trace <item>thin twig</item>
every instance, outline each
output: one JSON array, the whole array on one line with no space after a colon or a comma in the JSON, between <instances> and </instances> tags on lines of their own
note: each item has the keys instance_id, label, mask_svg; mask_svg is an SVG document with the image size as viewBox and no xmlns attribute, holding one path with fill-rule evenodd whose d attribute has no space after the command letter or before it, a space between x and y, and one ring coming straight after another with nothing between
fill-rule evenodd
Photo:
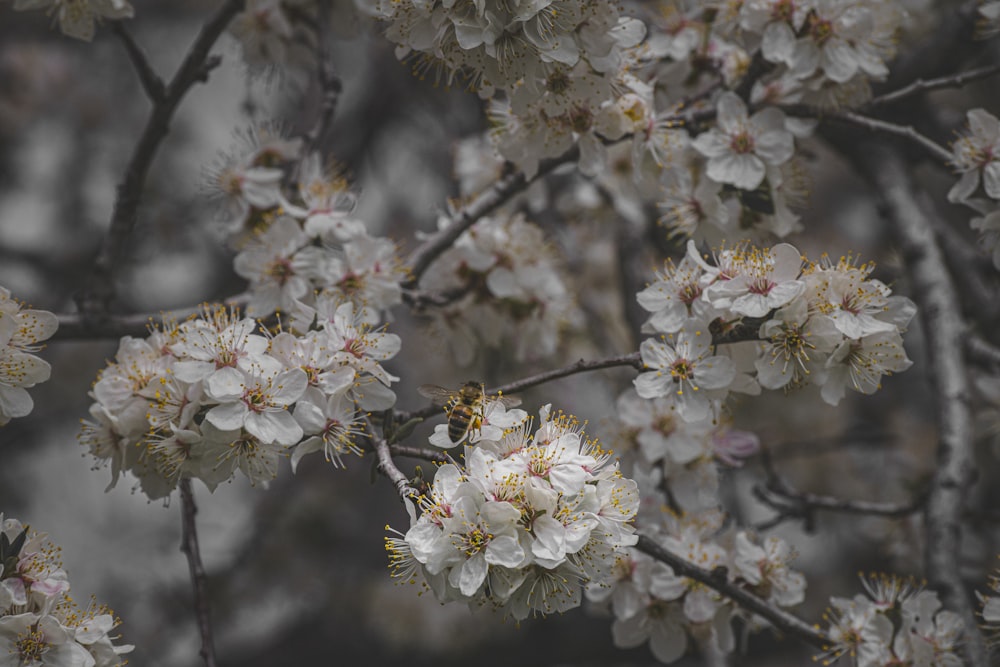
<instances>
[{"instance_id":1,"label":"thin twig","mask_svg":"<svg viewBox=\"0 0 1000 667\"><path fill-rule=\"evenodd\" d=\"M814 118L822 122L838 122L852 125L866 129L872 132L886 134L907 139L919 146L941 163L948 164L952 158L952 153L942 146L918 132L911 126L905 126L879 119L874 118L849 110L842 110L824 109L802 104L775 105L790 116L797 117Z\"/></svg>"},{"instance_id":2,"label":"thin twig","mask_svg":"<svg viewBox=\"0 0 1000 667\"><path fill-rule=\"evenodd\" d=\"M714 571L708 571L696 566L661 546L652 539L644 535L639 535L636 549L670 566L677 575L696 580L729 598L742 607L766 619L778 629L822 650L828 649L830 641L827 635L794 615L776 607L754 594L728 581L725 571L721 568Z\"/></svg>"},{"instance_id":3,"label":"thin twig","mask_svg":"<svg viewBox=\"0 0 1000 667\"><path fill-rule=\"evenodd\" d=\"M910 96L935 89L952 88L960 87L970 82L992 76L1000 72L1000 64L994 64L947 76L927 80L919 79L904 87L894 91L877 96L868 102L865 106L870 107L879 106L895 102Z\"/></svg>"},{"instance_id":4,"label":"thin twig","mask_svg":"<svg viewBox=\"0 0 1000 667\"><path fill-rule=\"evenodd\" d=\"M966 333L954 282L946 266L927 211L919 205L918 188L910 177L906 160L888 145L877 143L855 150L854 162L873 184L886 206L892 226L901 245L905 265L909 271L927 342L927 354L935 390L940 432L935 473L930 485L925 515L927 529L926 568L931 583L942 590L946 605L960 615L968 628L975 628L977 621L972 602L961 579L959 566L960 522L974 474L972 426L969 403L970 389L963 352ZM986 667L988 660L981 633L969 632L965 643L968 665Z\"/></svg>"},{"instance_id":5,"label":"thin twig","mask_svg":"<svg viewBox=\"0 0 1000 667\"><path fill-rule=\"evenodd\" d=\"M87 321L97 324L109 314L110 305L115 296L114 276L122 263L129 239L136 224L138 207L147 175L159 145L168 132L171 119L182 98L195 83L206 79L209 72L221 62L220 57L209 57L209 51L230 21L243 8L244 0L227 0L204 26L160 99L154 104L146 125L136 145L117 190L117 196L110 226L86 285L76 298L79 310Z\"/></svg>"},{"instance_id":6,"label":"thin twig","mask_svg":"<svg viewBox=\"0 0 1000 667\"><path fill-rule=\"evenodd\" d=\"M461 235L481 218L487 215L539 178L549 173L559 166L576 158L576 150L570 150L562 157L541 161L536 174L530 180L520 169L504 176L462 208L452 217L447 227L433 235L411 253L408 263L410 277L403 285L404 289L413 289L417 286L422 275L438 256L450 247Z\"/></svg>"},{"instance_id":7,"label":"thin twig","mask_svg":"<svg viewBox=\"0 0 1000 667\"><path fill-rule=\"evenodd\" d=\"M206 574L201 560L195 520L197 510L189 478L181 478L179 485L182 502L182 537L181 550L187 558L193 589L195 610L201 638L201 648L199 652L206 667L215 667L216 663L206 584Z\"/></svg>"},{"instance_id":8,"label":"thin twig","mask_svg":"<svg viewBox=\"0 0 1000 667\"><path fill-rule=\"evenodd\" d=\"M621 366L630 366L637 370L642 370L643 366L639 352L634 352L628 354L599 360L589 361L581 359L569 366L541 373L494 388L490 393L514 393L558 379L579 373Z\"/></svg>"},{"instance_id":9,"label":"thin twig","mask_svg":"<svg viewBox=\"0 0 1000 667\"><path fill-rule=\"evenodd\" d=\"M144 53L121 21L111 21L111 29L121 40L136 71L145 92L154 105L158 104L163 100L165 93L165 86L162 80L152 68Z\"/></svg>"}]
</instances>

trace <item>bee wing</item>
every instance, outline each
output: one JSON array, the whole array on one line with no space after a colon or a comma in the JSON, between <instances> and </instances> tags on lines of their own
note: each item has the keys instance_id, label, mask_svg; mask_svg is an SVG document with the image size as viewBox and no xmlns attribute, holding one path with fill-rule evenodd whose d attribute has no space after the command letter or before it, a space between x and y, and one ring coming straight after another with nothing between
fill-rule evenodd
<instances>
[{"instance_id":1,"label":"bee wing","mask_svg":"<svg viewBox=\"0 0 1000 667\"><path fill-rule=\"evenodd\" d=\"M503 395L498 396L491 396L490 399L499 402L507 408L518 407L522 402L521 398L515 396Z\"/></svg>"},{"instance_id":2,"label":"bee wing","mask_svg":"<svg viewBox=\"0 0 1000 667\"><path fill-rule=\"evenodd\" d=\"M441 405L445 405L454 400L458 392L436 385L430 384L425 384L418 387L418 393L428 398Z\"/></svg>"}]
</instances>

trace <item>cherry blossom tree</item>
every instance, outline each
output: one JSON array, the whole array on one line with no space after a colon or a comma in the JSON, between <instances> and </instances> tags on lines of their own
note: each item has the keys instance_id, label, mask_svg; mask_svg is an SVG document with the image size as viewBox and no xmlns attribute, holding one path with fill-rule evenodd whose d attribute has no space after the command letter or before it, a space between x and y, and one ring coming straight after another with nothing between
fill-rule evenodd
<instances>
[{"instance_id":1,"label":"cherry blossom tree","mask_svg":"<svg viewBox=\"0 0 1000 667\"><path fill-rule=\"evenodd\" d=\"M995 97L1000 2L914 0L531 0L221 0L209 4L103 0L15 0L0 7L0 174L0 360L0 665L287 664L309 661L599 663L628 660L714 665L988 666L1000 633L996 489L1000 400L1000 125ZM116 606L74 601L67 572L80 571Z\"/></svg>"}]
</instances>

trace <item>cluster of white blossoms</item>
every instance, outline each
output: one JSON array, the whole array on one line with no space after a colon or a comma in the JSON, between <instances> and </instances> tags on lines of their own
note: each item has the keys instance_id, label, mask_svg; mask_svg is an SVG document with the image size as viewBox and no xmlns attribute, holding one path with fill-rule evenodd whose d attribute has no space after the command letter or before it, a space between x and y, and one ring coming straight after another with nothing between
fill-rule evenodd
<instances>
[{"instance_id":1,"label":"cluster of white blossoms","mask_svg":"<svg viewBox=\"0 0 1000 667\"><path fill-rule=\"evenodd\" d=\"M607 608L613 615L612 635L615 645L621 648L632 648L648 642L653 655L659 662L670 663L681 658L691 646L712 645L717 652L730 653L735 647L732 619L741 616L757 629L765 622L741 610L730 600L703 584L676 574L671 567L631 548L629 555L616 563L612 585L590 585L587 590L587 598ZM660 511L661 520L656 524L637 518L637 529L666 549L703 569L727 568L728 581L754 593L774 605L783 607L797 605L804 600L805 577L788 566L794 555L787 544L772 536L762 542L746 531L723 530L724 514L718 510L682 515Z\"/></svg>"},{"instance_id":2,"label":"cluster of white blossoms","mask_svg":"<svg viewBox=\"0 0 1000 667\"><path fill-rule=\"evenodd\" d=\"M60 30L65 34L80 40L91 41L95 33L95 23L103 19L115 20L133 17L133 9L128 0L13 0L15 10L44 10L53 17L53 23L58 22Z\"/></svg>"},{"instance_id":3,"label":"cluster of white blossoms","mask_svg":"<svg viewBox=\"0 0 1000 667\"><path fill-rule=\"evenodd\" d=\"M959 614L944 609L935 591L923 590L911 581L888 575L874 575L862 578L866 594L858 594L853 599L833 598L825 617L829 625L826 632L832 643L823 655L816 657L826 666L844 655L850 655L856 667L888 667L892 665L913 665L917 667L961 667L964 663L960 650L964 627Z\"/></svg>"},{"instance_id":4,"label":"cluster of white blossoms","mask_svg":"<svg viewBox=\"0 0 1000 667\"><path fill-rule=\"evenodd\" d=\"M640 349L644 365L650 369L634 380L640 398L667 400L682 420L696 422L716 413L730 391L757 393L761 388L790 390L807 384L820 386L824 402L837 405L848 388L867 394L877 391L882 377L912 366L903 348L901 335L917 309L907 297L893 296L887 285L869 276L875 267L851 257L805 264L798 250L785 243L765 250L745 243L717 252L715 265L708 264L689 241L687 253L678 265L669 261L655 282L637 294L640 305L652 313L644 329L660 336L644 341ZM748 317L761 322L755 339L719 348L713 340L713 331L721 335Z\"/></svg>"},{"instance_id":5,"label":"cluster of white blossoms","mask_svg":"<svg viewBox=\"0 0 1000 667\"><path fill-rule=\"evenodd\" d=\"M24 308L22 304L12 297L7 289L0 287L0 427L14 418L27 416L34 407L33 401L26 389L49 379L51 369L49 363L32 354L42 349L38 342L48 339L54 334L58 326L58 320L52 312Z\"/></svg>"},{"instance_id":6,"label":"cluster of white blossoms","mask_svg":"<svg viewBox=\"0 0 1000 667\"><path fill-rule=\"evenodd\" d=\"M198 478L211 489L240 471L255 484L275 478L279 458L290 455L293 469L304 455L322 450L327 460L339 466L345 453L361 453L358 437L366 433L363 412L389 409L397 400L389 385L396 380L379 363L393 357L401 349L399 336L370 328L350 302L341 303L329 297L320 297L314 309L303 306L287 331L274 334L260 328L259 323L223 306L206 307L201 316L151 332L147 339L123 337L116 358L100 374L92 390L91 421L84 421L80 439L101 466L110 462L113 488L124 470L136 476L144 493L152 499L168 496L181 478Z\"/></svg>"},{"instance_id":7,"label":"cluster of white blossoms","mask_svg":"<svg viewBox=\"0 0 1000 667\"><path fill-rule=\"evenodd\" d=\"M120 623L111 610L93 603L85 609L79 608L69 594L70 583L59 556L60 550L50 542L45 534L33 531L15 519L6 518L0 512L0 664L13 666L42 665L57 665L61 667L120 667L128 662L121 656L132 651L134 646L114 643L119 637L109 635Z\"/></svg>"},{"instance_id":8,"label":"cluster of white blossoms","mask_svg":"<svg viewBox=\"0 0 1000 667\"><path fill-rule=\"evenodd\" d=\"M979 239L982 246L990 255L994 266L1000 270L1000 120L985 110L977 107L967 113L968 131L952 144L953 153L952 164L961 177L948 193L949 202L964 204L980 215L970 220L971 227L980 233Z\"/></svg>"},{"instance_id":9,"label":"cluster of white blossoms","mask_svg":"<svg viewBox=\"0 0 1000 667\"><path fill-rule=\"evenodd\" d=\"M413 583L423 580L440 601L462 601L474 606L491 605L519 621L531 615L564 611L580 605L584 585L610 582L617 564L636 540L631 522L640 504L636 483L622 476L617 465L596 441L586 438L575 418L561 414L553 415L548 405L541 409L537 428L522 410L518 424L507 428L481 429L465 448L464 464L446 464L437 469L432 485L415 500L421 516L411 515L410 529L385 540L395 577Z\"/></svg>"},{"instance_id":10,"label":"cluster of white blossoms","mask_svg":"<svg viewBox=\"0 0 1000 667\"><path fill-rule=\"evenodd\" d=\"M367 323L374 325L382 321L385 310L402 302L401 281L406 276L394 241L369 234L364 222L352 216L357 200L343 174L334 166L325 164L316 152L299 159L301 141L284 139L272 129L262 128L245 133L239 147L223 158L211 176L211 186L224 201L227 221L240 252L234 260L235 272L249 281L250 299L246 312L253 317L265 317L277 311L287 314L304 305L312 307L321 296L351 301ZM285 192L286 173L295 170L295 191Z\"/></svg>"},{"instance_id":11,"label":"cluster of white blossoms","mask_svg":"<svg viewBox=\"0 0 1000 667\"><path fill-rule=\"evenodd\" d=\"M567 287L567 282L558 264L558 255L539 227L517 214L482 217L430 266L421 280L421 287L448 297L448 302L430 311L435 329L446 333L458 363L469 364L480 345L495 348L511 344L518 360L548 357L556 350L561 330L574 315L574 303ZM441 218L443 225L447 225L448 218Z\"/></svg>"}]
</instances>

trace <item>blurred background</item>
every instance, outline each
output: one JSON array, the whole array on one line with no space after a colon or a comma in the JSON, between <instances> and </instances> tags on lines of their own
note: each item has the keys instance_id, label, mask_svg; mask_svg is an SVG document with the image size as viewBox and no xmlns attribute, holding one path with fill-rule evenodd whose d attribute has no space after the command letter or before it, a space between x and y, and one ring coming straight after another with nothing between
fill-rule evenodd
<instances>
[{"instance_id":1,"label":"blurred background","mask_svg":"<svg viewBox=\"0 0 1000 667\"><path fill-rule=\"evenodd\" d=\"M286 467L267 489L237 481L210 492L196 485L199 535L208 575L220 665L348 664L423 665L655 665L646 646L625 652L612 646L609 620L580 610L515 626L492 612L440 605L428 594L390 580L382 542L385 524L404 530L407 517L388 480L374 474L371 459L350 459L346 472L308 456L294 477ZM30 305L59 313L74 312L73 296L88 274L110 219L117 184L150 107L120 44L105 26L90 45L61 36L42 12L16 12L0 6L0 284ZM94 470L75 439L95 376L117 349L117 340L53 341L41 355L52 364L52 380L32 389L34 413L0 429L0 511L48 534L59 545L78 601L93 595L120 615L123 640L136 645L130 665L184 667L200 664L186 560L180 552L180 502L150 503L125 480L108 493L109 470ZM239 45L225 34L216 48L223 63L185 97L153 165L120 286L118 311L150 313L231 297L246 286L231 270L233 254L205 192L205 172L234 142L233 131L270 117L299 134L315 122L319 97L313 69L250 71L241 62ZM345 165L361 195L357 214L374 232L395 238L405 257L458 193L451 169L454 142L486 129L483 104L474 94L432 86L415 78L373 26L360 26L335 41L332 63L344 86L324 152ZM858 499L905 503L923 486L935 466L934 399L924 370L920 326L914 321L905 342L915 365L870 397L852 394L834 409L810 394L747 396L736 407L736 427L757 433L780 473L798 489ZM451 387L473 377L494 385L574 361L633 352L640 338L624 323L613 209L585 218L538 218L572 270L581 326L567 332L556 355L527 365L503 358L459 368L446 345L403 306L388 329L403 338L403 351L386 367L401 378L396 394L403 411L427 405L414 388L425 381ZM873 570L919 575L922 555L919 517L893 519L817 513L811 521L785 521L773 530L793 544L810 585L799 615L817 623L832 594L850 597L861 589L854 573ZM855 252L879 264L875 277L908 295L906 276L870 188L818 138L803 142L811 186L803 233L788 239L811 258ZM614 402L635 374L618 369L577 376L534 389L523 397L529 413L548 402L589 422L586 430L619 452ZM130 30L164 79L174 71L210 10L199 0L150 0L137 4ZM999 549L996 526L1000 473L995 445L985 423L977 446L979 477L965 552L968 579L981 581ZM928 95L928 109L947 142L972 106L998 109L995 79ZM728 510L742 524L766 523L775 513L755 499L751 489L765 478L759 461L752 460L723 479ZM765 632L743 639L754 665L805 665L813 651ZM937 209L957 242L968 244L967 212L941 203ZM919 175L929 197L940 204L953 179L928 168ZM661 240L640 260L649 280L664 254L681 248ZM916 21L909 38L916 40L933 28ZM422 445L433 424L425 424L410 441ZM702 664L690 656L677 665Z\"/></svg>"}]
</instances>

